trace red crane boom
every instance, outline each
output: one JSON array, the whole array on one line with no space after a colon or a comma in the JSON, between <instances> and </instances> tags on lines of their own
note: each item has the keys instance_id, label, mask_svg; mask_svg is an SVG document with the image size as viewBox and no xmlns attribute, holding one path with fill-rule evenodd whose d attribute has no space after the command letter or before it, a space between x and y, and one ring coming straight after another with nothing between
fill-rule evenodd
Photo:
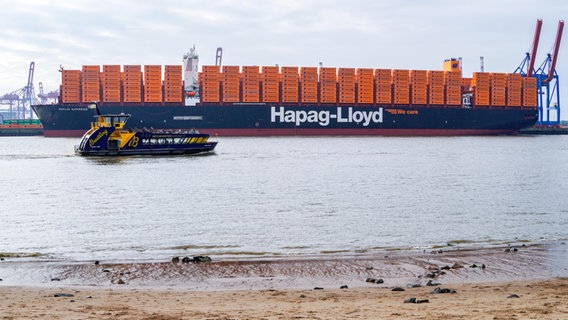
<instances>
[{"instance_id":1,"label":"red crane boom","mask_svg":"<svg viewBox=\"0 0 568 320\"><path fill-rule=\"evenodd\" d=\"M551 81L554 75L555 70L555 66L556 64L562 36L564 24L564 20L560 20L562 21L559 21L556 38L555 40L554 51L552 55L552 59L548 73L548 77L542 83L546 83Z\"/></svg>"},{"instance_id":2,"label":"red crane boom","mask_svg":"<svg viewBox=\"0 0 568 320\"><path fill-rule=\"evenodd\" d=\"M534 69L535 60L537 52L540 36L542 25L542 19L538 19L537 22L534 36L532 48L530 57L529 58L529 66L527 72L527 77L531 77Z\"/></svg>"}]
</instances>

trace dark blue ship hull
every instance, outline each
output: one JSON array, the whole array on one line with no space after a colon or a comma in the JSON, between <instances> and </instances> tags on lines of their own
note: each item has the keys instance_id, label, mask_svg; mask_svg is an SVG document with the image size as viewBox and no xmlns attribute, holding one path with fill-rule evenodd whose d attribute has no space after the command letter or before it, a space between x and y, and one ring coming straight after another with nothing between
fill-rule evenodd
<instances>
[{"instance_id":1,"label":"dark blue ship hull","mask_svg":"<svg viewBox=\"0 0 568 320\"><path fill-rule=\"evenodd\" d=\"M534 126L539 114L536 109L489 107L463 108L464 107L405 105L406 106L316 105L312 106L253 104L235 104L233 105L211 105L193 106L171 105L148 106L138 105L99 105L100 113L121 113L130 114L129 126L140 128L169 129L183 129L196 128L211 135L228 136L314 135L385 135L408 136L465 135L480 135L513 134L524 128ZM37 105L32 107L43 124L45 136L80 136L89 129L95 111L84 105Z\"/></svg>"}]
</instances>

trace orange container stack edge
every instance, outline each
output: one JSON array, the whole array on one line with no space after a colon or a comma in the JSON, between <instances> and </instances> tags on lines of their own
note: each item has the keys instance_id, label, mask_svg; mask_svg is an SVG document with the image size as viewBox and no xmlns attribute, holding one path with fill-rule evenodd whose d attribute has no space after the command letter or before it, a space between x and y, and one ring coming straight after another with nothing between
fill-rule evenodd
<instances>
[{"instance_id":1,"label":"orange container stack edge","mask_svg":"<svg viewBox=\"0 0 568 320\"><path fill-rule=\"evenodd\" d=\"M282 82L282 103L299 103L299 67L286 66L281 68Z\"/></svg>"},{"instance_id":2,"label":"orange container stack edge","mask_svg":"<svg viewBox=\"0 0 568 320\"><path fill-rule=\"evenodd\" d=\"M355 75L355 68L338 68L339 95L339 104L355 104L355 82L356 84Z\"/></svg>"},{"instance_id":3,"label":"orange container stack edge","mask_svg":"<svg viewBox=\"0 0 568 320\"><path fill-rule=\"evenodd\" d=\"M392 71L389 69L375 69L374 74L376 86L376 98L375 102L378 104L392 104Z\"/></svg>"},{"instance_id":4,"label":"orange container stack edge","mask_svg":"<svg viewBox=\"0 0 568 320\"><path fill-rule=\"evenodd\" d=\"M333 103L333 104L337 103L337 68L331 67L321 67L319 72L320 92L320 102L325 104L329 103Z\"/></svg>"},{"instance_id":5,"label":"orange container stack edge","mask_svg":"<svg viewBox=\"0 0 568 320\"><path fill-rule=\"evenodd\" d=\"M357 82L357 102L360 104L372 104L374 101L374 70L367 68L360 68L356 70Z\"/></svg>"},{"instance_id":6,"label":"orange container stack edge","mask_svg":"<svg viewBox=\"0 0 568 320\"><path fill-rule=\"evenodd\" d=\"M262 101L268 103L278 103L280 100L279 87L280 89L280 70L278 66L264 66L261 68L262 90Z\"/></svg>"}]
</instances>

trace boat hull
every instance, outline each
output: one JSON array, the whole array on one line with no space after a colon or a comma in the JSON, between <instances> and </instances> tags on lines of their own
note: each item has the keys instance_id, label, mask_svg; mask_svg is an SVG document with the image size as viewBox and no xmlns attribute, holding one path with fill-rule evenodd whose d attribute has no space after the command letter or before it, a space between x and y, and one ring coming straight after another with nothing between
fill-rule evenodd
<instances>
[{"instance_id":1,"label":"boat hull","mask_svg":"<svg viewBox=\"0 0 568 320\"><path fill-rule=\"evenodd\" d=\"M153 155L151 156L159 155L157 156L176 155L186 155L202 153L212 152L217 144L216 142L212 142L189 148L190 147L180 148L164 148L142 149L133 149L109 150L87 150L89 151L75 149L76 155L85 156L148 156Z\"/></svg>"},{"instance_id":2,"label":"boat hull","mask_svg":"<svg viewBox=\"0 0 568 320\"><path fill-rule=\"evenodd\" d=\"M245 104L213 105L193 106L171 105L152 106L134 105L100 105L100 113L126 113L132 115L128 125L139 128L166 129L170 130L196 128L211 135L226 136L276 136L351 135L422 136L481 135L512 134L523 128L532 126L538 119L537 109L508 108L500 107L468 108L440 106L346 106L340 105L316 106ZM32 107L43 124L45 136L80 136L90 127L95 111L83 105L37 105Z\"/></svg>"}]
</instances>

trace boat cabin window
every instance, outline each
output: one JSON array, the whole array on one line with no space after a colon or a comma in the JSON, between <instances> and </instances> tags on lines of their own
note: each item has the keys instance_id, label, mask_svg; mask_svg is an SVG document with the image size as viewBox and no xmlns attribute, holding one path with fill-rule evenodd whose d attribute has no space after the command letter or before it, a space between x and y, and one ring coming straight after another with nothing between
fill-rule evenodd
<instances>
[{"instance_id":1,"label":"boat cabin window","mask_svg":"<svg viewBox=\"0 0 568 320\"><path fill-rule=\"evenodd\" d=\"M114 127L119 127L125 123L128 118L127 116L107 116L105 117L104 118L106 123L107 123Z\"/></svg>"}]
</instances>

